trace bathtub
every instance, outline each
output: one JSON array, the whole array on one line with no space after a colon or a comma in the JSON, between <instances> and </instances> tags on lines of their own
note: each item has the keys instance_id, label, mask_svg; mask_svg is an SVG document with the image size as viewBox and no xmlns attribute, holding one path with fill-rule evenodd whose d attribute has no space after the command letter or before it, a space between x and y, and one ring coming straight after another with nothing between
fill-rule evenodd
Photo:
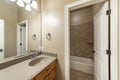
<instances>
[{"instance_id":1,"label":"bathtub","mask_svg":"<svg viewBox=\"0 0 120 80\"><path fill-rule=\"evenodd\" d=\"M86 73L93 74L94 74L94 64L92 60L92 59L80 57L75 56L71 56L70 59L70 68L73 69L81 71Z\"/></svg>"}]
</instances>

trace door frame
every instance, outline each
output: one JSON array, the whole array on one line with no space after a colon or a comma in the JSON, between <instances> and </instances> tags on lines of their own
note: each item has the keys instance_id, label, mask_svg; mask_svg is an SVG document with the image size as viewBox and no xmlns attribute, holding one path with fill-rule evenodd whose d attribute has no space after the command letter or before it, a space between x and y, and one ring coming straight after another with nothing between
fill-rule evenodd
<instances>
[{"instance_id":1,"label":"door frame","mask_svg":"<svg viewBox=\"0 0 120 80\"><path fill-rule=\"evenodd\" d=\"M5 20L4 19L0 19L1 20L3 21L3 28L4 32L3 37L3 60L5 57Z\"/></svg>"},{"instance_id":2,"label":"door frame","mask_svg":"<svg viewBox=\"0 0 120 80\"><path fill-rule=\"evenodd\" d=\"M16 25L18 26L16 27L21 27L19 26L25 23L26 23L26 51L28 51L28 20L25 20L20 22ZM17 48L18 50L18 46L17 44ZM19 54L17 53L17 55L21 55ZM19 28L17 28L17 29L18 29ZM18 43L18 40L17 41Z\"/></svg>"},{"instance_id":3,"label":"door frame","mask_svg":"<svg viewBox=\"0 0 120 80\"><path fill-rule=\"evenodd\" d=\"M111 25L110 23L111 27L111 31L110 29L111 37L111 43L110 41L111 45L111 54L112 52L111 57L111 73L112 77L111 75L111 80L118 80L118 0L111 0L111 6L110 4L111 10ZM65 20L65 46L64 44L65 48L65 80L70 80L70 29L69 25L70 13L69 15L70 10L74 10L75 9L84 7L90 5L105 1L106 0L79 0L81 1L77 1L73 3L69 4L65 6L65 16L64 14Z\"/></svg>"},{"instance_id":4,"label":"door frame","mask_svg":"<svg viewBox=\"0 0 120 80\"><path fill-rule=\"evenodd\" d=\"M118 20L119 28L119 32L120 30L120 0L119 1L119 11L118 9L119 13L118 16L119 14L119 22ZM119 54L120 52L120 31L119 33ZM119 68L120 66L120 53L119 55ZM119 80L120 78L120 67L119 69Z\"/></svg>"},{"instance_id":5,"label":"door frame","mask_svg":"<svg viewBox=\"0 0 120 80\"><path fill-rule=\"evenodd\" d=\"M119 16L118 11L119 13L118 8L118 4L119 0L111 0L111 7L110 5L111 9L111 25L110 23L111 27L111 54L112 52L111 57L111 73L112 77L111 75L111 80L119 80L120 79L118 75L119 75L119 57L120 59L119 54L119 27L118 22L119 24L119 19L118 14Z\"/></svg>"}]
</instances>

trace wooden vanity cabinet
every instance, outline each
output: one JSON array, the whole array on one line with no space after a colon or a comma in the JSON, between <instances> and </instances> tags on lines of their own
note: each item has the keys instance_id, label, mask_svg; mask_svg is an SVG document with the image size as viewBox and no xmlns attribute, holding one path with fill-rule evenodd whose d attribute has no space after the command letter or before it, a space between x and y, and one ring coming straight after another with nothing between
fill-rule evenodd
<instances>
[{"instance_id":1,"label":"wooden vanity cabinet","mask_svg":"<svg viewBox=\"0 0 120 80\"><path fill-rule=\"evenodd\" d=\"M46 68L41 72L33 79L31 80L56 80L56 63L57 61L56 60L53 62L48 66L46 67L48 68Z\"/></svg>"},{"instance_id":2,"label":"wooden vanity cabinet","mask_svg":"<svg viewBox=\"0 0 120 80\"><path fill-rule=\"evenodd\" d=\"M53 69L49 76L49 79L47 80L56 80L56 69Z\"/></svg>"}]
</instances>

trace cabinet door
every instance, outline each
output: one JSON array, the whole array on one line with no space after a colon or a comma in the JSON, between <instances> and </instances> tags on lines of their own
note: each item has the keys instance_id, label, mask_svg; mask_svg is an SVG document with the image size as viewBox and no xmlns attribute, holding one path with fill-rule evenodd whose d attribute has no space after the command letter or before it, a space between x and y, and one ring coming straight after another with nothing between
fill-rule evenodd
<instances>
[{"instance_id":1,"label":"cabinet door","mask_svg":"<svg viewBox=\"0 0 120 80\"><path fill-rule=\"evenodd\" d=\"M45 79L47 75L46 76L47 72L46 69L43 71L35 77L35 80L44 80Z\"/></svg>"},{"instance_id":2,"label":"cabinet door","mask_svg":"<svg viewBox=\"0 0 120 80\"><path fill-rule=\"evenodd\" d=\"M36 79L31 79L34 80Z\"/></svg>"},{"instance_id":3,"label":"cabinet door","mask_svg":"<svg viewBox=\"0 0 120 80\"><path fill-rule=\"evenodd\" d=\"M56 80L56 69L57 68L53 69L51 73L49 75L49 79L52 80Z\"/></svg>"},{"instance_id":4,"label":"cabinet door","mask_svg":"<svg viewBox=\"0 0 120 80\"><path fill-rule=\"evenodd\" d=\"M46 68L36 76L33 80L56 80L56 61L55 61L52 63Z\"/></svg>"},{"instance_id":5,"label":"cabinet door","mask_svg":"<svg viewBox=\"0 0 120 80\"><path fill-rule=\"evenodd\" d=\"M45 80L50 80L49 77L49 76L44 79Z\"/></svg>"}]
</instances>

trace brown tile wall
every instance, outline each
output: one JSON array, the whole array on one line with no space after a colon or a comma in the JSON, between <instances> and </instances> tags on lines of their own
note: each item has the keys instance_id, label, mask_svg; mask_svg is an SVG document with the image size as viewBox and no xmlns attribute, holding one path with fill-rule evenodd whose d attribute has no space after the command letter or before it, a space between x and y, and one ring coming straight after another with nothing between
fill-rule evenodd
<instances>
[{"instance_id":1,"label":"brown tile wall","mask_svg":"<svg viewBox=\"0 0 120 80\"><path fill-rule=\"evenodd\" d=\"M93 60L93 52L92 54L93 48L93 41L94 43L93 38L93 22L87 22L87 23L76 25L71 25L70 30L70 46L71 44L70 51L72 53L69 53L73 56L76 56L88 58L92 58Z\"/></svg>"}]
</instances>

